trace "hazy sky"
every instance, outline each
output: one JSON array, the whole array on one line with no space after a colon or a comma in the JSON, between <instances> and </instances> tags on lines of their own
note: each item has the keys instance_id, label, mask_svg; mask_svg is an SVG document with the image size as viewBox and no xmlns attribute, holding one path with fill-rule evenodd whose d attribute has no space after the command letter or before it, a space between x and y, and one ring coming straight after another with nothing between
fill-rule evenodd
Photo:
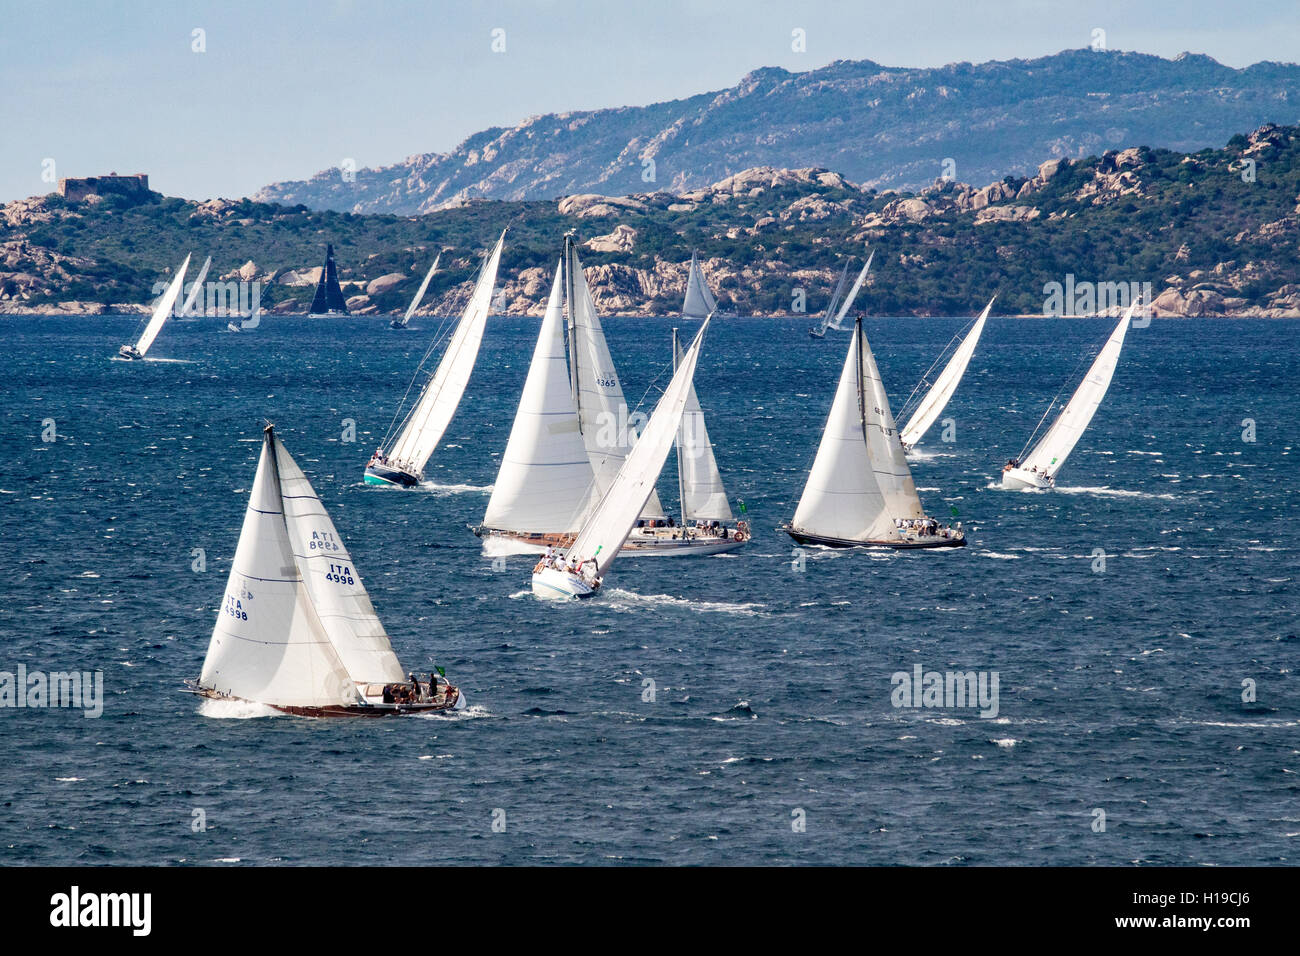
<instances>
[{"instance_id":1,"label":"hazy sky","mask_svg":"<svg viewBox=\"0 0 1300 956\"><path fill-rule=\"evenodd\" d=\"M248 195L269 182L301 178L352 157L359 166L388 165L414 153L448 150L475 131L540 113L656 102L729 86L760 65L808 70L838 59L870 59L891 66L935 66L951 62L1033 57L1090 45L1093 29L1105 29L1108 47L1172 56L1184 50L1208 54L1231 66L1300 57L1300 0L1129 0L1122 2L939 0L803 0L716 0L531 0L460 2L386 0L101 2L0 1L0 202L52 190L42 179L43 161L53 159L57 177L147 171L156 190L190 198ZM791 30L806 30L807 52L791 51ZM494 29L504 30L505 52L492 52ZM206 52L193 52L195 29L203 29Z\"/></svg>"}]
</instances>

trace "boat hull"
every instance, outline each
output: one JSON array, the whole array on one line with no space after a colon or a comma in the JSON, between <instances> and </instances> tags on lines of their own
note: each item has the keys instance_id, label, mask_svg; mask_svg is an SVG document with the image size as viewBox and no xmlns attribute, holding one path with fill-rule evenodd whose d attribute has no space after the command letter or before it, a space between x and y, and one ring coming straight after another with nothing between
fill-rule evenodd
<instances>
[{"instance_id":1,"label":"boat hull","mask_svg":"<svg viewBox=\"0 0 1300 956\"><path fill-rule=\"evenodd\" d=\"M890 548L897 550L911 550L964 547L966 542L964 533L957 531L950 537L935 535L918 535L892 540L858 540L837 538L805 532L785 524L779 529L790 535L797 543L837 548L872 547Z\"/></svg>"},{"instance_id":2,"label":"boat hull","mask_svg":"<svg viewBox=\"0 0 1300 956\"><path fill-rule=\"evenodd\" d=\"M322 318L350 318L351 314L347 312L339 312L314 313L308 313L307 318L313 319Z\"/></svg>"},{"instance_id":3,"label":"boat hull","mask_svg":"<svg viewBox=\"0 0 1300 956\"><path fill-rule=\"evenodd\" d=\"M1011 468L1003 471L1001 482L1002 488L1013 490L1045 490L1051 488L1053 483L1052 479L1042 474L1019 468Z\"/></svg>"},{"instance_id":4,"label":"boat hull","mask_svg":"<svg viewBox=\"0 0 1300 956\"><path fill-rule=\"evenodd\" d=\"M443 701L397 704L373 703L350 705L303 706L267 704L220 693L213 690L191 685L190 692L206 699L221 701L231 701L260 704L289 715L314 718L337 717L377 717L406 716L428 713L452 712L465 709L467 702L457 687L449 685Z\"/></svg>"},{"instance_id":5,"label":"boat hull","mask_svg":"<svg viewBox=\"0 0 1300 956\"><path fill-rule=\"evenodd\" d=\"M731 531L726 539L716 535L702 535L685 539L662 536L638 535L635 529L619 552L621 557L675 557L706 556L736 550L749 540L747 536L738 538ZM575 533L538 533L516 532L480 527L471 528L475 535L487 542L494 539L506 542L512 547L526 553L543 553L550 548L564 550L574 541Z\"/></svg>"},{"instance_id":6,"label":"boat hull","mask_svg":"<svg viewBox=\"0 0 1300 956\"><path fill-rule=\"evenodd\" d=\"M144 356L135 347L128 345L123 345L119 350L118 356L126 360L143 360Z\"/></svg>"},{"instance_id":7,"label":"boat hull","mask_svg":"<svg viewBox=\"0 0 1300 956\"><path fill-rule=\"evenodd\" d=\"M535 596L547 600L581 600L591 598L597 591L578 576L553 568L547 567L532 574L532 589Z\"/></svg>"},{"instance_id":8,"label":"boat hull","mask_svg":"<svg viewBox=\"0 0 1300 956\"><path fill-rule=\"evenodd\" d=\"M396 468L376 463L372 463L367 466L364 473L364 480L366 484L375 485L390 485L408 488L417 486L419 482L418 477Z\"/></svg>"}]
</instances>

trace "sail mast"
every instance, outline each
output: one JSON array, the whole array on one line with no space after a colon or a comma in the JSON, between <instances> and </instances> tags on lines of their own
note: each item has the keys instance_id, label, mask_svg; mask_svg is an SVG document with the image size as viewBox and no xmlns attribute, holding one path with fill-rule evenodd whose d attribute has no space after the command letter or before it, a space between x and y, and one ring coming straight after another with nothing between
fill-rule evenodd
<instances>
[{"instance_id":1,"label":"sail mast","mask_svg":"<svg viewBox=\"0 0 1300 956\"><path fill-rule=\"evenodd\" d=\"M683 424L679 424L676 434L675 442L679 497L682 517L682 528L686 527L688 520L688 502L685 492L683 446L682 435ZM675 326L672 330L672 364L673 374L677 372L679 354L678 337L678 330Z\"/></svg>"},{"instance_id":2,"label":"sail mast","mask_svg":"<svg viewBox=\"0 0 1300 956\"><path fill-rule=\"evenodd\" d=\"M581 403L579 387L579 370L577 341L576 300L574 277L574 255L572 234L566 234L565 241L564 267L569 348L571 389L575 407L579 412L579 429L581 432Z\"/></svg>"}]
</instances>

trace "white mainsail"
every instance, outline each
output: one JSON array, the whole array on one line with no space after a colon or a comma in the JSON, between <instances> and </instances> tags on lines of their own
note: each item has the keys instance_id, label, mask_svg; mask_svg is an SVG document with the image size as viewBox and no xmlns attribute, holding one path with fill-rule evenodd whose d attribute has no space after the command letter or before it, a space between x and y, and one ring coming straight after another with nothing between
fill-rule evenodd
<instances>
[{"instance_id":1,"label":"white mainsail","mask_svg":"<svg viewBox=\"0 0 1300 956\"><path fill-rule=\"evenodd\" d=\"M439 366L422 390L388 453L389 461L419 476L440 441L456 411L475 365L491 304L491 299L504 241L504 231L482 268L466 309L451 336Z\"/></svg>"},{"instance_id":2,"label":"white mainsail","mask_svg":"<svg viewBox=\"0 0 1300 956\"><path fill-rule=\"evenodd\" d=\"M610 486L577 535L567 554L581 562L595 559L600 575L606 572L626 540L653 489L677 434L686 405L703 338L710 320L706 319L683 358L638 440L626 458Z\"/></svg>"},{"instance_id":3,"label":"white mainsail","mask_svg":"<svg viewBox=\"0 0 1300 956\"><path fill-rule=\"evenodd\" d=\"M1094 416L1111 382L1131 319L1140 300L1135 299L1123 316L1096 358L1084 379L1066 406L1044 436L1020 462L1019 468L1053 478L1062 466Z\"/></svg>"},{"instance_id":4,"label":"white mainsail","mask_svg":"<svg viewBox=\"0 0 1300 956\"><path fill-rule=\"evenodd\" d=\"M566 362L563 317L563 263L559 264L516 415L483 521L485 527L509 531L546 533L576 531L595 502L596 487L592 465L581 435Z\"/></svg>"},{"instance_id":5,"label":"white mainsail","mask_svg":"<svg viewBox=\"0 0 1300 956\"><path fill-rule=\"evenodd\" d=\"M840 330L842 321L847 315L854 301L867 277L874 254L874 250L872 250L858 276L830 324L833 329Z\"/></svg>"},{"instance_id":6,"label":"white mainsail","mask_svg":"<svg viewBox=\"0 0 1300 956\"><path fill-rule=\"evenodd\" d=\"M403 682L405 677L382 624L378 618L346 546L311 484L281 443L275 439L276 461L288 535L306 592L343 666L354 681L365 683Z\"/></svg>"},{"instance_id":7,"label":"white mainsail","mask_svg":"<svg viewBox=\"0 0 1300 956\"><path fill-rule=\"evenodd\" d=\"M141 357L146 354L167 319L171 314L183 286L185 276L191 256L187 255L172 281L156 305L154 313L134 347Z\"/></svg>"},{"instance_id":8,"label":"white mainsail","mask_svg":"<svg viewBox=\"0 0 1300 956\"><path fill-rule=\"evenodd\" d=\"M707 520L730 521L733 517L695 388L692 381L683 415L676 446L681 504L684 523L696 519ZM673 331L674 369L679 366L681 359L681 348Z\"/></svg>"},{"instance_id":9,"label":"white mainsail","mask_svg":"<svg viewBox=\"0 0 1300 956\"><path fill-rule=\"evenodd\" d=\"M241 534L199 682L199 686L244 699L278 706L315 706L358 703L361 696L317 613L289 537L273 434L267 431Z\"/></svg>"},{"instance_id":10,"label":"white mainsail","mask_svg":"<svg viewBox=\"0 0 1300 956\"><path fill-rule=\"evenodd\" d=\"M194 314L194 308L199 298L204 293L204 283L212 261L210 255L205 260L196 279L191 283L189 292L180 311L180 316L190 316ZM205 314L206 308L206 302L204 308L199 310L199 314Z\"/></svg>"},{"instance_id":11,"label":"white mainsail","mask_svg":"<svg viewBox=\"0 0 1300 956\"><path fill-rule=\"evenodd\" d=\"M716 300L709 289L696 255L693 249L688 278L688 282L682 312L683 316L696 319L702 319L714 313L717 308Z\"/></svg>"},{"instance_id":12,"label":"white mainsail","mask_svg":"<svg viewBox=\"0 0 1300 956\"><path fill-rule=\"evenodd\" d=\"M407 325L423 298L433 276L437 270L440 259L440 253L436 256L433 264L427 273L407 309L399 325Z\"/></svg>"},{"instance_id":13,"label":"white mainsail","mask_svg":"<svg viewBox=\"0 0 1300 956\"><path fill-rule=\"evenodd\" d=\"M566 296L569 310L571 379L583 441L595 472L598 492L603 495L607 491L637 439L623 392L582 267L571 239L566 239L568 288ZM658 496L652 491L643 514L649 518L666 517Z\"/></svg>"},{"instance_id":14,"label":"white mainsail","mask_svg":"<svg viewBox=\"0 0 1300 956\"><path fill-rule=\"evenodd\" d=\"M940 416L954 393L970 361L996 296L988 304L953 354L933 385L917 406L903 429L902 442L905 449L912 448Z\"/></svg>"}]
</instances>

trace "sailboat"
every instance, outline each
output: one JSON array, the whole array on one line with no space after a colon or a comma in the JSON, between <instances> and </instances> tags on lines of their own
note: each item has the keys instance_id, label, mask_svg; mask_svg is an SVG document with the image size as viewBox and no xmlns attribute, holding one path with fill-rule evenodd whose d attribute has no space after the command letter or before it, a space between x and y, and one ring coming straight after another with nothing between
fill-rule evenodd
<instances>
[{"instance_id":1,"label":"sailboat","mask_svg":"<svg viewBox=\"0 0 1300 956\"><path fill-rule=\"evenodd\" d=\"M684 318L703 319L716 313L717 309L716 299L711 292L705 279L695 251L693 249L682 313Z\"/></svg>"},{"instance_id":2,"label":"sailboat","mask_svg":"<svg viewBox=\"0 0 1300 956\"><path fill-rule=\"evenodd\" d=\"M327 244L327 253L323 269L317 285L308 316L312 318L331 317L344 317L350 315L339 284L332 244Z\"/></svg>"},{"instance_id":3,"label":"sailboat","mask_svg":"<svg viewBox=\"0 0 1300 956\"><path fill-rule=\"evenodd\" d=\"M868 274L874 253L873 249L849 291L841 302L841 296L847 277L849 263L847 259L830 301L817 327L809 328L809 336L818 339L824 338L828 329L840 330L842 321L846 317Z\"/></svg>"},{"instance_id":4,"label":"sailboat","mask_svg":"<svg viewBox=\"0 0 1300 956\"><path fill-rule=\"evenodd\" d=\"M533 595L546 599L589 598L597 593L647 501L654 492L655 483L679 431L686 407L703 338L711 319L706 319L682 359L641 435L621 465L614 479L565 551L539 561L532 574Z\"/></svg>"},{"instance_id":5,"label":"sailboat","mask_svg":"<svg viewBox=\"0 0 1300 956\"><path fill-rule=\"evenodd\" d=\"M154 312L134 345L124 344L119 349L119 357L129 360L142 360L172 311L183 287L185 276L191 256L187 255L170 284L156 304Z\"/></svg>"},{"instance_id":6,"label":"sailboat","mask_svg":"<svg viewBox=\"0 0 1300 956\"><path fill-rule=\"evenodd\" d=\"M457 409L476 361L490 308L490 302L505 236L504 230L492 251L486 258L465 311L449 337L446 349L436 371L428 378L391 441L393 426L365 468L364 479L367 484L413 487L423 480L423 469L439 443ZM438 336L430 346L408 386L407 396L423 373L424 365L440 341ZM400 404L393 424L401 412Z\"/></svg>"},{"instance_id":7,"label":"sailboat","mask_svg":"<svg viewBox=\"0 0 1300 956\"><path fill-rule=\"evenodd\" d=\"M960 524L952 529L927 516L921 506L874 357L858 318L817 454L792 521L781 528L799 543L838 547L875 546L905 549L960 547L966 543Z\"/></svg>"},{"instance_id":8,"label":"sailboat","mask_svg":"<svg viewBox=\"0 0 1300 956\"><path fill-rule=\"evenodd\" d=\"M390 329L405 329L424 296L432 278L436 271L440 260L440 252L423 280L402 319L393 319L390 325Z\"/></svg>"},{"instance_id":9,"label":"sailboat","mask_svg":"<svg viewBox=\"0 0 1300 956\"><path fill-rule=\"evenodd\" d=\"M1065 407L1042 438L1028 453L1010 461L1004 466L1001 482L1004 489L1046 489L1052 487L1059 471L1091 421L1108 389L1121 352L1125 336L1140 300L1136 299L1129 307L1103 346L1083 380ZM1055 405L1054 400L1039 422L1039 428ZM1037 427L1025 446L1033 442Z\"/></svg>"},{"instance_id":10,"label":"sailboat","mask_svg":"<svg viewBox=\"0 0 1300 956\"><path fill-rule=\"evenodd\" d=\"M728 526L734 519L693 381L674 446L681 517L679 523L640 519L623 546L626 552L662 555L680 554L716 554L738 549L749 537L749 522L741 520L733 527ZM683 354L678 339L678 328L672 329L673 370L679 366Z\"/></svg>"},{"instance_id":11,"label":"sailboat","mask_svg":"<svg viewBox=\"0 0 1300 956\"><path fill-rule=\"evenodd\" d=\"M242 530L200 678L187 684L192 692L209 699L253 702L298 716L385 716L464 709L466 702L459 689L432 674L426 683L404 673L344 543L311 485L268 423Z\"/></svg>"},{"instance_id":12,"label":"sailboat","mask_svg":"<svg viewBox=\"0 0 1300 956\"><path fill-rule=\"evenodd\" d=\"M212 260L209 255L205 260L194 282L190 284L190 289L178 314L180 318L189 319L206 314L206 304L195 312L195 308L205 289L204 285Z\"/></svg>"},{"instance_id":13,"label":"sailboat","mask_svg":"<svg viewBox=\"0 0 1300 956\"><path fill-rule=\"evenodd\" d=\"M905 451L910 451L939 418L955 391L971 359L996 296L994 296L964 336L940 374L915 407L901 433L901 440ZM904 404L903 413L907 412L921 387L930 384L928 378L933 369L933 364ZM943 358L942 353L934 366Z\"/></svg>"},{"instance_id":14,"label":"sailboat","mask_svg":"<svg viewBox=\"0 0 1300 956\"><path fill-rule=\"evenodd\" d=\"M592 508L612 482L635 439L623 394L571 237L566 237L564 258L559 262L518 409L482 523L471 529L480 538L527 552L568 545ZM731 516L696 399L697 423L684 433L679 487L685 491L686 510L701 527L686 529L669 519L653 490L644 509L641 524L623 546L624 554L639 556L712 554L736 548L748 537L748 526L725 527ZM568 306L567 342L569 362L566 366L565 302Z\"/></svg>"}]
</instances>

